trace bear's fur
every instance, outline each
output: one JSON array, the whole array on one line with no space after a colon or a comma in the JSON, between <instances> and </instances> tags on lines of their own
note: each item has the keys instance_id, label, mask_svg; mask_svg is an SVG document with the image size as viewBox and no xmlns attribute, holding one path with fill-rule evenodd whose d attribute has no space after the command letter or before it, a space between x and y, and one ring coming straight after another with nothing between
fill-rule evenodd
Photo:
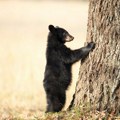
<instances>
[{"instance_id":1,"label":"bear's fur","mask_svg":"<svg viewBox=\"0 0 120 120\"><path fill-rule=\"evenodd\" d=\"M71 82L72 76L71 72L71 68L72 64L76 62L81 59L83 59L88 55L90 51L94 49L95 45L92 41L90 44L89 42L87 46L76 50L72 50L66 47L63 43L71 41L75 38L69 34L65 29L58 27L54 27L53 25L49 25L49 31L47 48L46 53L46 57L47 61L46 66L44 77L44 82L43 80L44 88L46 93L47 101L47 111L45 112L57 112L61 111L65 104L66 98L66 91Z\"/></svg>"}]
</instances>

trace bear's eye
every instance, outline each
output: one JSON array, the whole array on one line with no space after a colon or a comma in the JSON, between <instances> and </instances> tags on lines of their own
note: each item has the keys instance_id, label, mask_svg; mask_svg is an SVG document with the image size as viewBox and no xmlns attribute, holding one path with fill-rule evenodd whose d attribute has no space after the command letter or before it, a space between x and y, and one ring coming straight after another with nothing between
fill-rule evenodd
<instances>
[{"instance_id":1,"label":"bear's eye","mask_svg":"<svg viewBox=\"0 0 120 120\"><path fill-rule=\"evenodd\" d=\"M63 36L66 36L66 32L65 33L64 31Z\"/></svg>"}]
</instances>

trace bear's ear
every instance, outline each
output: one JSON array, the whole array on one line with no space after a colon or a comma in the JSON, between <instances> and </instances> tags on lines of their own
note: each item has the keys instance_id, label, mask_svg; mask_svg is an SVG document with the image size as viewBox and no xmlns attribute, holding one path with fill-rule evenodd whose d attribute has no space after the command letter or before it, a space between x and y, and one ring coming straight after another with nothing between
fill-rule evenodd
<instances>
[{"instance_id":1,"label":"bear's ear","mask_svg":"<svg viewBox=\"0 0 120 120\"><path fill-rule=\"evenodd\" d=\"M52 31L52 33L55 32L55 27L53 25L49 25L49 27L48 27L51 33Z\"/></svg>"}]
</instances>

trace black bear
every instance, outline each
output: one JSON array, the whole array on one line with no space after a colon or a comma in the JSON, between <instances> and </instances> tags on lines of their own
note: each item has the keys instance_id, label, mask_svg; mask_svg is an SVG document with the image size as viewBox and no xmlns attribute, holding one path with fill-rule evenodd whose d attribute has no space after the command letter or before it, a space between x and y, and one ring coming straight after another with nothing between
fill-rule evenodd
<instances>
[{"instance_id":1,"label":"black bear","mask_svg":"<svg viewBox=\"0 0 120 120\"><path fill-rule=\"evenodd\" d=\"M53 25L49 25L49 32L47 44L46 57L47 61L44 75L44 79L43 83L46 94L47 100L47 111L45 112L57 112L61 111L65 104L66 98L66 91L71 82L71 76L72 78L71 69L72 64L81 59L83 59L88 55L90 51L94 49L95 45L95 43L91 42L86 46L76 50L72 50L66 47L63 43L71 41L75 38L69 34L65 29L58 27L54 27Z\"/></svg>"}]
</instances>

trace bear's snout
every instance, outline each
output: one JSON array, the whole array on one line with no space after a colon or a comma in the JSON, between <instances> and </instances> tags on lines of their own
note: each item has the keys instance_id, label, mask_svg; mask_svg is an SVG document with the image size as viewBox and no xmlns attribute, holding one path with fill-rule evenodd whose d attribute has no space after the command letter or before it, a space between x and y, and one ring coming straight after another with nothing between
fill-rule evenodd
<instances>
[{"instance_id":1,"label":"bear's snout","mask_svg":"<svg viewBox=\"0 0 120 120\"><path fill-rule=\"evenodd\" d=\"M66 42L69 42L73 40L75 38L73 36L69 35L67 35L65 39Z\"/></svg>"}]
</instances>

